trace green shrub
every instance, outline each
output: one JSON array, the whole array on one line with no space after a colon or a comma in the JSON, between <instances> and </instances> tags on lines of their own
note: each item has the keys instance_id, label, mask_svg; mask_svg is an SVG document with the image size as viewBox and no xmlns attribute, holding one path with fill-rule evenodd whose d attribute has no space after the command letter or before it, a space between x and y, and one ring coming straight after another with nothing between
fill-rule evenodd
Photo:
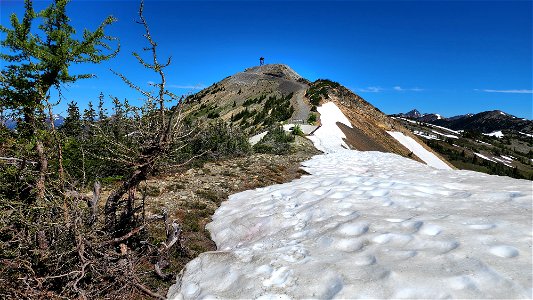
<instances>
[{"instance_id":1,"label":"green shrub","mask_svg":"<svg viewBox=\"0 0 533 300\"><path fill-rule=\"evenodd\" d=\"M305 135L300 126L301 125L295 125L292 131L293 136L294 135L303 136Z\"/></svg>"},{"instance_id":2,"label":"green shrub","mask_svg":"<svg viewBox=\"0 0 533 300\"><path fill-rule=\"evenodd\" d=\"M253 150L258 153L283 154L289 153L291 144L295 139L294 135L286 133L282 126L275 126L269 130L269 131L258 143L254 145Z\"/></svg>"},{"instance_id":3,"label":"green shrub","mask_svg":"<svg viewBox=\"0 0 533 300\"><path fill-rule=\"evenodd\" d=\"M317 115L313 113L310 113L308 117L307 122L310 124L314 124L317 120Z\"/></svg>"},{"instance_id":4,"label":"green shrub","mask_svg":"<svg viewBox=\"0 0 533 300\"><path fill-rule=\"evenodd\" d=\"M251 150L248 138L239 128L233 127L220 120L197 129L199 132L190 140L186 147L180 150L172 159L178 161L182 161L190 159L199 153L206 153L201 157L197 158L197 161L201 163L206 161L218 159L225 157L231 157L244 155L250 152Z\"/></svg>"}]
</instances>

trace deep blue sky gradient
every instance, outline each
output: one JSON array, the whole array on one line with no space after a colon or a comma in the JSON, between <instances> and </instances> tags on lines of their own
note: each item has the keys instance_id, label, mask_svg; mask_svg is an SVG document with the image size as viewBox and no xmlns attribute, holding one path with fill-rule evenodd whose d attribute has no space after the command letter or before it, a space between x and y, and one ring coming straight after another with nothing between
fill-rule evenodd
<instances>
[{"instance_id":1,"label":"deep blue sky gradient","mask_svg":"<svg viewBox=\"0 0 533 300\"><path fill-rule=\"evenodd\" d=\"M174 63L166 70L170 90L178 94L193 93L228 76L257 64L259 56L264 56L267 63L286 63L302 76L311 80L326 78L339 82L354 91L386 113L404 112L416 108L423 112L435 112L446 116L497 109L531 120L533 114L532 59L532 1L297 1L293 2L277 1L148 1L145 5L145 14L154 37L159 44L162 59L171 55ZM116 59L102 64L74 66L73 71L95 73L98 79L83 80L65 88L62 100L56 110L63 112L68 101L75 100L83 108L90 99L95 104L100 91L137 104L141 96L128 88L110 72L110 68L123 73L135 82L146 86L148 81L156 81L157 77L144 71L131 55L131 51L138 51L145 45L142 39L142 27L134 23L138 8L138 1L92 1L74 0L69 6L69 12L74 26L80 30L84 28L94 29L108 14L118 18L118 22L110 26L108 33L120 38L122 50ZM9 25L8 16L14 12L22 17L23 1L1 1L1 25ZM36 1L35 8L42 9L50 1Z\"/></svg>"}]
</instances>

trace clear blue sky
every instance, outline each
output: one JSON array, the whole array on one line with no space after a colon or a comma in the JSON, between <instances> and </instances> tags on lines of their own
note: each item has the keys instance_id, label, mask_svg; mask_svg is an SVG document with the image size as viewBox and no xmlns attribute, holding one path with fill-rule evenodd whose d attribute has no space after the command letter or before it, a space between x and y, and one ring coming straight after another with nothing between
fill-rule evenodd
<instances>
[{"instance_id":1,"label":"clear blue sky","mask_svg":"<svg viewBox=\"0 0 533 300\"><path fill-rule=\"evenodd\" d=\"M340 82L386 113L405 112L415 107L423 112L436 112L446 116L497 109L525 118L532 119L532 66L532 1L310 1L235 1L146 1L145 14L154 37L160 45L162 58L172 54L173 64L166 70L170 89L177 94L190 93L258 63L258 58L264 55L266 63L283 63L289 65L302 76L311 80L326 78ZM122 52L110 62L95 66L85 65L75 66L74 71L96 73L97 79L83 80L65 88L64 98L56 110L64 112L67 102L74 100L83 108L90 99L95 103L100 92L135 102L141 97L126 87L108 68L113 69L123 73L141 85L158 79L137 64L130 53L144 46L142 27L134 23L138 8L138 1L92 1L74 0L69 9L73 25L80 30L86 27L93 30L108 14L118 18L118 22L109 27L108 33L121 39ZM1 0L1 23L8 26L8 16L14 12L22 16L23 0L7 1ZM50 1L39 1L34 4L38 10Z\"/></svg>"}]
</instances>

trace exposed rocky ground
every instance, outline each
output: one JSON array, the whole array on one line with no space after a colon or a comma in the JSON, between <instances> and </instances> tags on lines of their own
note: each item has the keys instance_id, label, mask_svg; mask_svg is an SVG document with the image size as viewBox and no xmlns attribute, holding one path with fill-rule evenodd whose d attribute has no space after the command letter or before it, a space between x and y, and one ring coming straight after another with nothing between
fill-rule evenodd
<instances>
[{"instance_id":1,"label":"exposed rocky ground","mask_svg":"<svg viewBox=\"0 0 533 300\"><path fill-rule=\"evenodd\" d=\"M216 246L204 226L209 223L214 212L229 195L243 191L288 182L307 173L300 168L300 163L309 159L313 156L322 153L315 149L311 142L305 138L297 136L289 155L258 154L207 163L200 167L192 168L182 173L160 175L146 181L146 192L147 214L160 214L164 208L168 212L169 217L177 220L183 226L182 241L182 249L176 248L172 258L172 269L165 272L179 272L187 262L193 259L203 252L215 250ZM153 286L154 289L159 288L161 293L165 293L164 289L169 287Z\"/></svg>"}]
</instances>

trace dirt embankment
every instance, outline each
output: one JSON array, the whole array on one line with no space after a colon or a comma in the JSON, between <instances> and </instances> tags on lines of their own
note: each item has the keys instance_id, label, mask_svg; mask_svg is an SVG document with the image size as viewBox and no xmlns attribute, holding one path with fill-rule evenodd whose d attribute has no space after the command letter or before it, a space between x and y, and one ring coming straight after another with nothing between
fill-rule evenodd
<instances>
[{"instance_id":1,"label":"dirt embankment","mask_svg":"<svg viewBox=\"0 0 533 300\"><path fill-rule=\"evenodd\" d=\"M288 182L300 177L307 172L300 169L301 163L320 153L308 139L297 137L293 153L286 155L254 154L247 156L206 163L201 167L190 169L184 173L162 175L147 181L147 213L159 214L164 207L168 212L170 217L176 219L183 227L182 244L186 253L176 253L173 258L174 262L172 267L177 271L184 267L186 263L203 252L215 250L216 246L210 238L209 232L205 229L205 225L211 221L211 217L222 202L227 200L229 195L247 190Z\"/></svg>"}]
</instances>

